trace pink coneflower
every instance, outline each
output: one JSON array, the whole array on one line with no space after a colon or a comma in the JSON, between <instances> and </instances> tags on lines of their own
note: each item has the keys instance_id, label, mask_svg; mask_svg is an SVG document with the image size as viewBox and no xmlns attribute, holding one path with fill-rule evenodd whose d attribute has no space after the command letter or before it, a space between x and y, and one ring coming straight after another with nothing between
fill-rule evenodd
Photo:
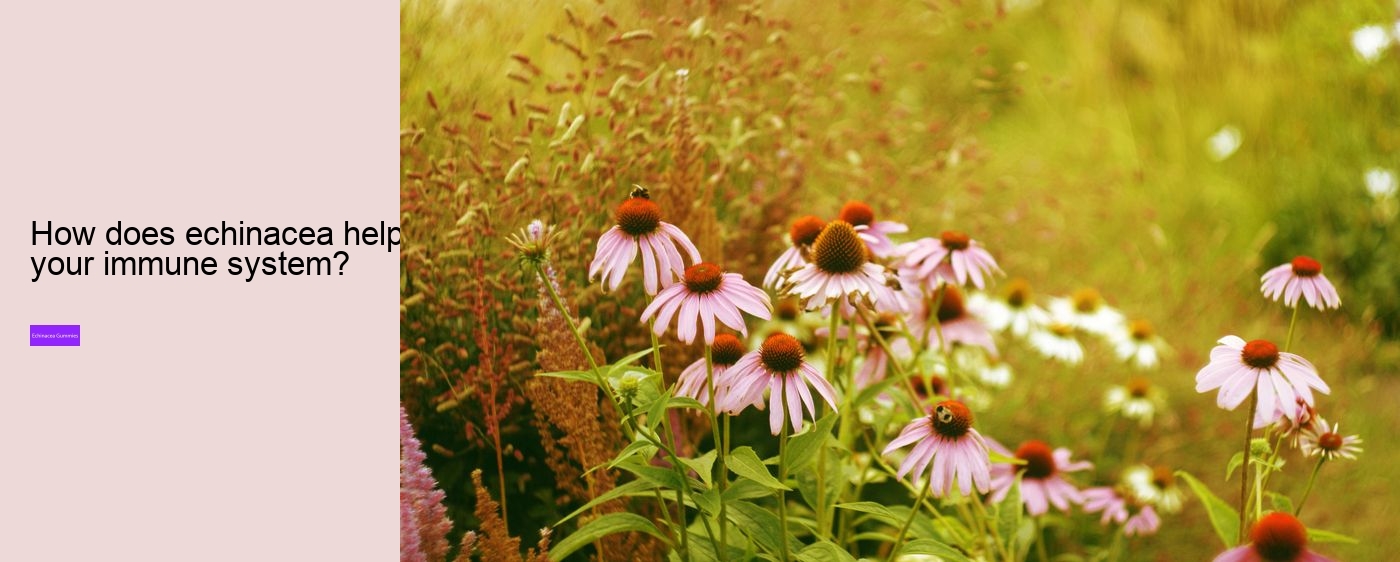
<instances>
[{"instance_id":1,"label":"pink coneflower","mask_svg":"<svg viewBox=\"0 0 1400 562\"><path fill-rule=\"evenodd\" d=\"M862 335L857 336L864 341L864 358L854 377L856 388L860 389L885 379L889 368L891 358L873 337ZM896 356L895 361L907 361L912 355L912 349L907 339L899 335L898 317L889 313L882 313L875 319L874 326L880 333Z\"/></svg>"},{"instance_id":2,"label":"pink coneflower","mask_svg":"<svg viewBox=\"0 0 1400 562\"><path fill-rule=\"evenodd\" d=\"M758 350L745 354L726 373L726 391L718 396L717 405L724 411L734 413L761 401L764 391L769 390L770 428L773 435L778 435L783 427L785 412L790 419L794 434L803 428L803 407L815 418L816 410L808 385L812 385L831 408L836 409L836 391L821 374L804 360L805 355L801 342L784 333L774 333L765 340Z\"/></svg>"},{"instance_id":3,"label":"pink coneflower","mask_svg":"<svg viewBox=\"0 0 1400 562\"><path fill-rule=\"evenodd\" d=\"M1015 482L1017 473L1021 474L1021 500L1030 515L1037 516L1047 512L1050 504L1061 511L1068 512L1071 504L1078 504L1084 502L1080 491L1061 477L1063 473L1091 469L1093 464L1086 461L1071 461L1071 451L1065 448L1051 449L1046 443L1036 440L1024 441L1014 453L1008 450L995 440L988 439L988 446L997 453L1026 461L1025 465L997 464L991 468L991 485L994 491L990 500L998 503L1006 497Z\"/></svg>"},{"instance_id":4,"label":"pink coneflower","mask_svg":"<svg viewBox=\"0 0 1400 562\"><path fill-rule=\"evenodd\" d=\"M1276 345L1266 340L1245 341L1237 336L1230 335L1220 339L1219 345L1212 349L1210 362L1196 374L1196 392L1206 392L1218 388L1217 405L1232 411L1257 389L1258 397L1258 408L1290 416L1295 415L1298 399L1309 405L1315 404L1311 389L1316 389L1324 393L1330 393L1329 387L1318 375L1315 367L1305 359L1297 355L1279 351Z\"/></svg>"},{"instance_id":5,"label":"pink coneflower","mask_svg":"<svg viewBox=\"0 0 1400 562\"><path fill-rule=\"evenodd\" d=\"M927 334L926 342L928 347L936 349L940 346L940 330L942 349L946 352L952 349L953 344L959 344L980 347L986 350L991 357L998 357L997 348L991 332L975 317L968 310L961 290L952 285L943 285L933 297L939 308L930 316L928 309L933 307L927 303L921 304L920 309L911 316L908 323L910 332L919 336ZM931 316L935 317L940 325L936 328L930 325Z\"/></svg>"},{"instance_id":6,"label":"pink coneflower","mask_svg":"<svg viewBox=\"0 0 1400 562\"><path fill-rule=\"evenodd\" d=\"M719 382L726 371L744 355L746 348L742 340L730 334L718 334L713 341L711 354L713 377L716 388L716 394L720 396L721 390ZM685 368L678 378L676 394L694 399L705 405L709 405L709 384L705 359L702 357Z\"/></svg>"},{"instance_id":7,"label":"pink coneflower","mask_svg":"<svg viewBox=\"0 0 1400 562\"><path fill-rule=\"evenodd\" d=\"M878 257L888 257L896 251L896 245L889 239L889 234L898 234L907 232L908 228L905 224L889 221L875 221L875 214L872 208L864 202L852 200L846 203L839 212L839 220L849 223L855 228L859 236L866 244L874 255Z\"/></svg>"},{"instance_id":8,"label":"pink coneflower","mask_svg":"<svg viewBox=\"0 0 1400 562\"><path fill-rule=\"evenodd\" d=\"M1230 549L1215 558L1213 562L1336 562L1331 559L1314 553L1307 549L1307 529L1293 516L1279 512L1272 512L1257 520L1250 533L1251 543Z\"/></svg>"},{"instance_id":9,"label":"pink coneflower","mask_svg":"<svg viewBox=\"0 0 1400 562\"><path fill-rule=\"evenodd\" d=\"M1313 426L1301 433L1300 447L1304 455L1311 457L1320 455L1327 460L1334 460L1338 457L1355 460L1356 454L1363 451L1358 445L1363 441L1360 437L1355 435L1347 436L1340 434L1339 425L1330 425L1326 420L1319 417L1315 419Z\"/></svg>"},{"instance_id":10,"label":"pink coneflower","mask_svg":"<svg viewBox=\"0 0 1400 562\"><path fill-rule=\"evenodd\" d=\"M1113 488L1107 487L1097 487L1082 490L1084 501L1082 506L1086 513L1102 512L1101 524L1107 525L1111 522L1124 525L1123 531L1126 536L1143 536L1155 534L1160 527L1161 520L1151 505L1133 505Z\"/></svg>"},{"instance_id":11,"label":"pink coneflower","mask_svg":"<svg viewBox=\"0 0 1400 562\"><path fill-rule=\"evenodd\" d=\"M1289 442L1293 447L1297 448L1303 431L1312 428L1318 416L1315 409L1299 397L1295 401L1296 406L1293 415L1285 415L1274 409L1267 410L1258 409L1254 423L1254 429L1262 429L1276 424L1276 430L1281 437Z\"/></svg>"},{"instance_id":12,"label":"pink coneflower","mask_svg":"<svg viewBox=\"0 0 1400 562\"><path fill-rule=\"evenodd\" d=\"M724 273L715 265L701 262L686 269L683 278L684 282L667 287L642 312L641 319L644 323L655 313L655 333L661 336L674 315L677 319L677 337L685 343L692 343L701 328L707 345L714 343L716 320L745 335L747 330L740 311L765 320L771 318L771 303L767 294L744 281L741 275L734 273Z\"/></svg>"},{"instance_id":13,"label":"pink coneflower","mask_svg":"<svg viewBox=\"0 0 1400 562\"><path fill-rule=\"evenodd\" d=\"M799 270L808 263L805 256L826 224L818 217L808 215L799 218L792 223L788 236L789 246L779 257L768 270L763 281L763 286L770 289L777 290L785 277Z\"/></svg>"},{"instance_id":14,"label":"pink coneflower","mask_svg":"<svg viewBox=\"0 0 1400 562\"><path fill-rule=\"evenodd\" d=\"M955 479L962 495L970 495L974 483L978 492L985 493L990 489L990 463L986 441L972 426L974 418L970 410L961 402L948 400L936 404L931 415L916 419L905 426L899 435L881 453L886 456L898 449L917 442L903 461L897 473L897 479L909 474L919 477L931 466L928 474L930 490L935 497L942 497L952 489Z\"/></svg>"},{"instance_id":15,"label":"pink coneflower","mask_svg":"<svg viewBox=\"0 0 1400 562\"><path fill-rule=\"evenodd\" d=\"M615 226L605 232L599 239L595 256L589 267L589 279L601 276L605 290L612 291L619 285L627 269L640 251L643 263L645 291L649 295L655 295L659 288L670 286L676 279L683 276L686 265L678 248L685 250L693 264L700 262L699 251L678 227L662 221L660 208L649 199L645 189L639 188L633 191L633 196L622 203L615 214Z\"/></svg>"},{"instance_id":16,"label":"pink coneflower","mask_svg":"<svg viewBox=\"0 0 1400 562\"><path fill-rule=\"evenodd\" d=\"M970 281L979 289L983 288L993 274L1002 274L993 257L977 242L964 233L944 230L939 239L924 238L906 245L905 265L917 267L918 276L931 288L937 286L939 280L964 285Z\"/></svg>"},{"instance_id":17,"label":"pink coneflower","mask_svg":"<svg viewBox=\"0 0 1400 562\"><path fill-rule=\"evenodd\" d=\"M1261 277L1262 285L1261 290L1265 297L1274 300L1282 296L1286 306L1295 307L1301 295L1310 306L1319 309L1336 308L1340 306L1340 298L1338 292L1322 272L1322 265L1312 258L1305 256L1297 256L1289 263L1272 268Z\"/></svg>"},{"instance_id":18,"label":"pink coneflower","mask_svg":"<svg viewBox=\"0 0 1400 562\"><path fill-rule=\"evenodd\" d=\"M792 292L806 301L806 309L813 310L835 301L868 301L873 305L879 297L882 286L886 281L883 268L869 261L869 251L850 224L839 220L827 224L812 244L809 263L789 278Z\"/></svg>"}]
</instances>

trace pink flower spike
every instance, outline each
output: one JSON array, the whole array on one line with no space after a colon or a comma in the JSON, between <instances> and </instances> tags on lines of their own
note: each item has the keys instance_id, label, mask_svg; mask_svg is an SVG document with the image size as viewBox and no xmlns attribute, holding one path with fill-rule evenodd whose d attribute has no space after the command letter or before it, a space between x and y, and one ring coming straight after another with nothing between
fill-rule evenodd
<instances>
[{"instance_id":1,"label":"pink flower spike","mask_svg":"<svg viewBox=\"0 0 1400 562\"><path fill-rule=\"evenodd\" d=\"M881 453L885 456L908 445L915 445L902 462L896 476L902 479L907 473L916 479L927 474L929 487L934 497L943 497L951 491L955 482L963 495L970 495L974 485L979 492L986 493L990 488L990 463L986 441L972 426L974 416L965 405L958 401L948 400L936 404L931 415L918 418L906 425L901 432Z\"/></svg>"},{"instance_id":2,"label":"pink flower spike","mask_svg":"<svg viewBox=\"0 0 1400 562\"><path fill-rule=\"evenodd\" d=\"M678 248L685 250L693 264L700 262L699 252L686 235L678 228L661 220L661 209L646 196L645 190L638 190L619 206L615 216L616 224L599 238L595 255L589 267L589 279L600 277L605 290L612 291L619 285L627 269L639 253L642 257L645 289L648 295L655 295L660 288L668 287L685 273L685 262Z\"/></svg>"},{"instance_id":3,"label":"pink flower spike","mask_svg":"<svg viewBox=\"0 0 1400 562\"><path fill-rule=\"evenodd\" d=\"M724 273L715 265L702 262L685 269L683 282L666 287L644 310L640 318L644 323L655 316L655 334L662 335L674 316L677 323L677 336L683 342L692 343L701 330L706 344L714 344L717 321L747 336L747 330L740 311L765 320L770 319L772 306L767 294L744 281L741 275L734 273Z\"/></svg>"},{"instance_id":4,"label":"pink flower spike","mask_svg":"<svg viewBox=\"0 0 1400 562\"><path fill-rule=\"evenodd\" d=\"M1340 307L1340 298L1336 289L1322 272L1322 265L1312 258L1305 256L1298 256L1291 261L1268 270L1261 278L1262 285L1261 290L1265 297L1277 301L1281 296L1285 305L1289 307L1296 307L1300 296L1313 308L1321 310Z\"/></svg>"},{"instance_id":5,"label":"pink flower spike","mask_svg":"<svg viewBox=\"0 0 1400 562\"><path fill-rule=\"evenodd\" d=\"M1324 393L1330 393L1330 388L1319 376L1315 367L1305 359L1292 353L1280 352L1274 344L1265 340L1246 341L1236 336L1231 335L1220 339L1217 346L1211 350L1210 362L1196 374L1196 391L1202 393L1218 389L1217 405L1228 410L1234 410L1254 392L1258 394L1258 409L1267 412L1274 412L1278 415L1293 417L1300 402L1309 406L1315 405L1312 388Z\"/></svg>"},{"instance_id":6,"label":"pink flower spike","mask_svg":"<svg viewBox=\"0 0 1400 562\"><path fill-rule=\"evenodd\" d=\"M750 406L762 407L764 392L768 391L770 415L770 429L773 435L779 435L787 417L791 422L794 433L801 431L803 422L802 412L804 408L815 419L816 414L815 405L808 385L815 389L824 401L835 411L837 401L835 389L818 371L805 361L805 353L800 342L788 334L779 332L768 336L759 349L744 355L726 372L723 388L716 391L717 396L716 405L719 409L733 415Z\"/></svg>"}]
</instances>

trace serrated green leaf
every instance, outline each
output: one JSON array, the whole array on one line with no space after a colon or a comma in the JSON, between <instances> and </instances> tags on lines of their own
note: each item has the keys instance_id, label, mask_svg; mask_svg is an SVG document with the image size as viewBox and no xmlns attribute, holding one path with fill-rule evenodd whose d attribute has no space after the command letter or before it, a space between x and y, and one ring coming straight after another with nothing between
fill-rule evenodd
<instances>
[{"instance_id":1,"label":"serrated green leaf","mask_svg":"<svg viewBox=\"0 0 1400 562\"><path fill-rule=\"evenodd\" d=\"M823 445L830 437L832 429L837 419L837 415L833 413L825 416L812 425L805 431L791 438L788 444L786 454L786 462L790 473L797 473L804 470L815 461L816 455Z\"/></svg>"},{"instance_id":2,"label":"serrated green leaf","mask_svg":"<svg viewBox=\"0 0 1400 562\"><path fill-rule=\"evenodd\" d=\"M771 475L767 467L758 457L751 447L745 446L733 450L727 460L728 468L736 474L774 490L787 490L791 489Z\"/></svg>"},{"instance_id":3,"label":"serrated green leaf","mask_svg":"<svg viewBox=\"0 0 1400 562\"><path fill-rule=\"evenodd\" d=\"M862 501L837 504L835 508L870 514L885 523L896 526L902 525L903 520L885 506L874 502Z\"/></svg>"},{"instance_id":4,"label":"serrated green leaf","mask_svg":"<svg viewBox=\"0 0 1400 562\"><path fill-rule=\"evenodd\" d=\"M1238 512L1221 499L1215 495L1200 481L1185 471L1176 471L1177 475L1185 480L1189 486L1206 507L1210 521L1218 536L1227 548L1233 546L1239 535L1239 516Z\"/></svg>"},{"instance_id":5,"label":"serrated green leaf","mask_svg":"<svg viewBox=\"0 0 1400 562\"><path fill-rule=\"evenodd\" d=\"M855 558L846 551L842 549L832 542L823 540L810 545L802 549L797 555L798 560L806 562L855 562Z\"/></svg>"},{"instance_id":6,"label":"serrated green leaf","mask_svg":"<svg viewBox=\"0 0 1400 562\"><path fill-rule=\"evenodd\" d=\"M1359 544L1359 540L1355 538L1338 533L1319 529L1307 529L1309 542L1325 543Z\"/></svg>"},{"instance_id":7,"label":"serrated green leaf","mask_svg":"<svg viewBox=\"0 0 1400 562\"><path fill-rule=\"evenodd\" d=\"M904 545L900 550L901 554L933 555L947 562L972 562L966 556L951 546L935 540L926 538L912 541Z\"/></svg>"},{"instance_id":8,"label":"serrated green leaf","mask_svg":"<svg viewBox=\"0 0 1400 562\"><path fill-rule=\"evenodd\" d=\"M550 550L549 557L553 560L561 560L583 547L592 543L603 536L623 532L644 532L664 541L665 537L659 532L651 521L635 513L619 512L604 515L581 526L577 531L561 540Z\"/></svg>"},{"instance_id":9,"label":"serrated green leaf","mask_svg":"<svg viewBox=\"0 0 1400 562\"><path fill-rule=\"evenodd\" d=\"M639 479L618 486L595 498L560 520L555 525L556 527L589 510L594 507L621 497L633 495L649 491L657 488L656 483L646 480Z\"/></svg>"},{"instance_id":10,"label":"serrated green leaf","mask_svg":"<svg viewBox=\"0 0 1400 562\"><path fill-rule=\"evenodd\" d=\"M1272 509L1279 512L1290 514L1294 512L1294 507L1290 498L1281 494L1274 492L1266 492L1266 497L1269 498Z\"/></svg>"},{"instance_id":11,"label":"serrated green leaf","mask_svg":"<svg viewBox=\"0 0 1400 562\"><path fill-rule=\"evenodd\" d=\"M998 533L1006 546L1007 551L1012 552L1017 551L1015 546L1018 531L1021 524L1023 509L1021 499L1021 478L1019 474L1005 498L998 505L996 525Z\"/></svg>"}]
</instances>

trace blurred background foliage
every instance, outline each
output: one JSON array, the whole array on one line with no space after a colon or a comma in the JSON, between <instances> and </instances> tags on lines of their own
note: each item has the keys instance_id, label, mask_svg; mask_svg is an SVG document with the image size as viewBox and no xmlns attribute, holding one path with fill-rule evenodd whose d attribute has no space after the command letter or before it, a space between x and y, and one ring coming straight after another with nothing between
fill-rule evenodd
<instances>
[{"instance_id":1,"label":"blurred background foliage","mask_svg":"<svg viewBox=\"0 0 1400 562\"><path fill-rule=\"evenodd\" d=\"M1211 396L1193 393L1193 376L1223 334L1283 340L1289 314L1258 295L1258 276L1300 253L1318 258L1343 296L1341 312L1303 311L1295 350L1316 363L1335 391L1319 400L1322 414L1367 439L1361 461L1329 463L1305 523L1361 538L1362 546L1328 545L1321 550L1346 560L1386 560L1399 498L1388 468L1400 460L1400 411L1389 406L1400 394L1400 265L1394 173L1400 166L1400 54L1396 4L1386 1L1331 2L1274 0L915 2L516 2L406 0L401 5L403 397L444 488L459 532L476 524L468 472L481 467L494 494L507 493L510 529L527 543L579 502L565 492L539 434L550 430L527 396L529 376L539 369L536 289L513 263L502 235L541 217L562 230L554 261L566 296L590 322L590 339L612 359L647 342L635 318L644 302L634 279L606 297L584 279L594 240L632 184L645 184L710 259L756 280L783 245L782 234L795 214L833 215L845 199L865 199L886 219L907 222L917 237L956 227L982 240L1010 275L1030 279L1042 295L1095 286L1115 305L1151 321L1176 351L1154 380L1171 394L1172 412L1144 438L1143 461L1187 469L1228 498L1223 466L1237 444L1241 414L1218 411ZM1027 368L978 423L1004 442L1034 437L1082 451L1100 420L1101 390L1130 376L1105 353L1078 369ZM1134 541L1135 560L1206 559L1217 550L1202 509L1194 502L1156 537ZM1376 25L1391 44L1358 52L1354 31ZM1299 461L1281 487L1296 494L1306 477ZM671 346L667 365L691 361L697 351Z\"/></svg>"}]
</instances>

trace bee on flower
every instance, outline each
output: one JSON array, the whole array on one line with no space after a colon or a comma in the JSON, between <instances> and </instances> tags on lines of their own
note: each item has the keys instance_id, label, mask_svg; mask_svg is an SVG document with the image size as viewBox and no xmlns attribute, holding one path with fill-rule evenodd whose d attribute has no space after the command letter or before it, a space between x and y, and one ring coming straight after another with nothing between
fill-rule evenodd
<instances>
[{"instance_id":1,"label":"bee on flower","mask_svg":"<svg viewBox=\"0 0 1400 562\"><path fill-rule=\"evenodd\" d=\"M990 489L990 462L987 445L983 437L972 427L974 419L970 410L960 402L948 399L935 405L930 415L918 418L906 425L901 432L881 453L886 456L897 450L910 445L915 445L901 463L896 478L903 478L906 474L918 478L927 475L929 489L936 498L949 494L955 484L963 495L969 495L974 487L983 494Z\"/></svg>"},{"instance_id":2,"label":"bee on flower","mask_svg":"<svg viewBox=\"0 0 1400 562\"><path fill-rule=\"evenodd\" d=\"M677 227L663 221L660 207L650 199L646 189L639 187L615 211L615 225L600 236L594 258L589 267L589 279L600 277L606 291L613 291L618 287L627 269L640 252L642 258L645 290L648 295L656 295L659 289L667 287L684 276L686 265L681 253L682 249L694 264L701 261L699 251L685 234Z\"/></svg>"}]
</instances>

